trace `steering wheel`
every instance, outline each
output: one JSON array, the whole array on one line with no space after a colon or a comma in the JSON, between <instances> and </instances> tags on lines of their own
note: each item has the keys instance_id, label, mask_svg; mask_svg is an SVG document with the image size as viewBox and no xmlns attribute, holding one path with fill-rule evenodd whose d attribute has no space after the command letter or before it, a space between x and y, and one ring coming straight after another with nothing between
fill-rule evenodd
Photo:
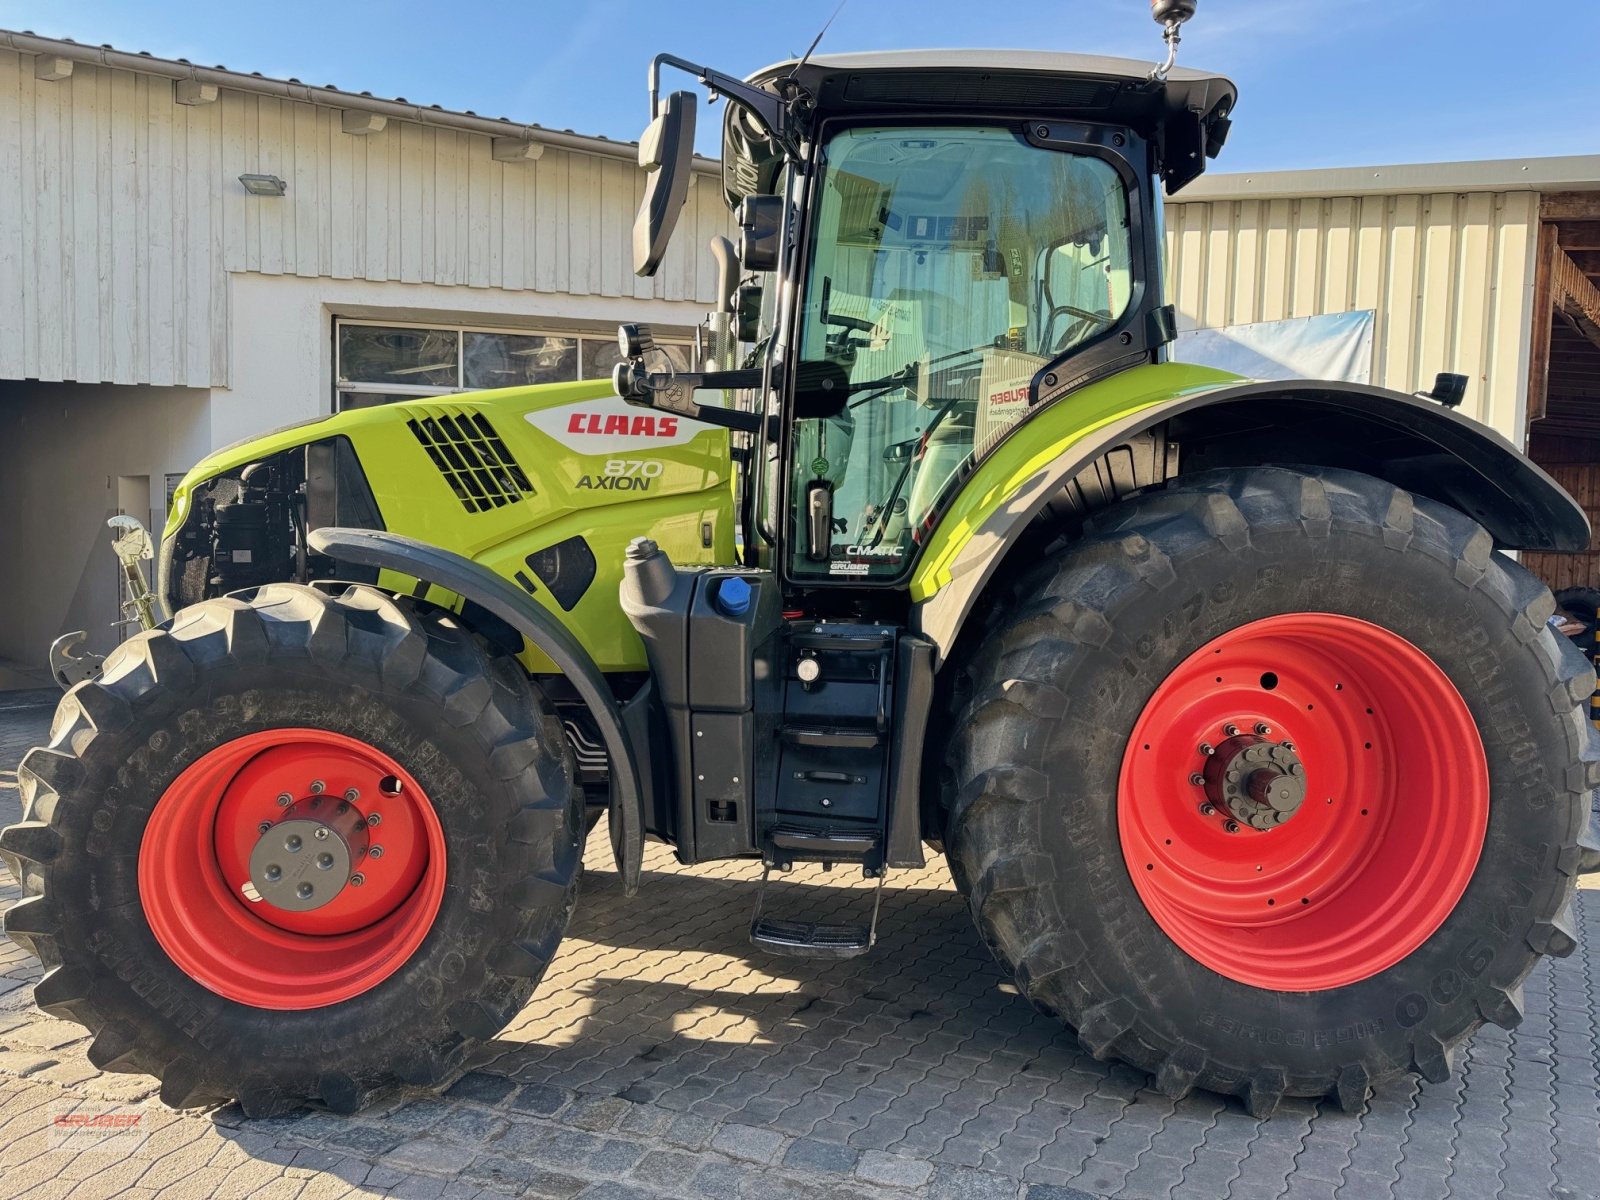
<instances>
[{"instance_id":1,"label":"steering wheel","mask_svg":"<svg viewBox=\"0 0 1600 1200\"><path fill-rule=\"evenodd\" d=\"M1071 305L1052 305L1040 343L1051 346L1056 352L1087 340L1098 327L1109 327L1115 323L1115 318ZM1063 314L1076 318L1076 323L1066 326L1061 336L1052 340L1051 336L1058 316Z\"/></svg>"}]
</instances>

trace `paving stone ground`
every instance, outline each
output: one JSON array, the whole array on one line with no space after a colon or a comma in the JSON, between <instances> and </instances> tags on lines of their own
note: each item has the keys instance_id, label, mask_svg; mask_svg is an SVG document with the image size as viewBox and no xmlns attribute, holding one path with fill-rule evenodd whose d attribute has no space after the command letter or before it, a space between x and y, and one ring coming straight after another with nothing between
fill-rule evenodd
<instances>
[{"instance_id":1,"label":"paving stone ground","mask_svg":"<svg viewBox=\"0 0 1600 1200\"><path fill-rule=\"evenodd\" d=\"M356 1118L319 1113L248 1122L233 1108L183 1115L160 1109L143 1077L98 1074L86 1061L83 1031L30 1007L38 966L7 941L0 949L0 1197L439 1197L824 1197L1055 1200L1095 1197L1292 1200L1593 1198L1600 1195L1600 1075L1596 997L1600 936L1600 890L1580 894L1583 947L1569 959L1540 966L1527 985L1527 1020L1513 1033L1487 1028L1471 1043L1449 1085L1404 1082L1384 1089L1361 1117L1304 1101L1288 1102L1272 1121L1254 1121L1235 1102L1202 1093L1177 1104L1154 1092L1141 1072L1093 1061L1056 1024L1027 1005L983 949L941 864L895 875L885 887L878 948L842 964L777 958L754 951L745 938L757 869L746 863L682 869L661 846L649 848L641 896L624 899L600 829L591 841L578 916L544 984L513 1025L478 1055L474 1070L441 1097L398 1091ZM0 767L11 772L22 750L45 735L50 709L0 692ZM819 871L796 873L772 899L840 914L870 899L860 882L824 887ZM56 1124L108 1112L139 1114L139 1128L110 1134ZM16 818L14 777L0 773L0 824ZM0 870L0 906L16 898L15 884Z\"/></svg>"}]
</instances>

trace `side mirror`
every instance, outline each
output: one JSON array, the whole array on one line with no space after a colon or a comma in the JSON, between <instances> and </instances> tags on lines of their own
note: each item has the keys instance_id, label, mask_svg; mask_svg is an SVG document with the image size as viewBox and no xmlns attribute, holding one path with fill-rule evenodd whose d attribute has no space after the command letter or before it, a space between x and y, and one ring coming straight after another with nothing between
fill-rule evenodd
<instances>
[{"instance_id":1,"label":"side mirror","mask_svg":"<svg viewBox=\"0 0 1600 1200\"><path fill-rule=\"evenodd\" d=\"M659 267L687 197L693 158L696 95L682 90L669 95L640 139L638 161L646 176L644 194L633 228L633 253L635 273L640 276L653 276Z\"/></svg>"}]
</instances>

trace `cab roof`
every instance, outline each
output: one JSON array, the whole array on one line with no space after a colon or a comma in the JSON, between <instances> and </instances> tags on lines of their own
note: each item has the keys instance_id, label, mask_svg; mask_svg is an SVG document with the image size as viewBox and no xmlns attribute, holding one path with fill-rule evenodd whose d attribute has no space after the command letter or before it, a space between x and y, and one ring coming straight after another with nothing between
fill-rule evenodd
<instances>
[{"instance_id":1,"label":"cab roof","mask_svg":"<svg viewBox=\"0 0 1600 1200\"><path fill-rule=\"evenodd\" d=\"M747 81L773 91L790 76L813 97L819 118L857 115L950 113L980 115L1003 112L1020 116L1066 118L1125 125L1157 144L1169 193L1202 173L1206 160L1220 152L1237 94L1236 86L1223 75L1176 66L1163 82L1152 78L1150 61L1043 51L984 49L932 49L816 55L802 64L793 59L774 64L750 75Z\"/></svg>"},{"instance_id":2,"label":"cab roof","mask_svg":"<svg viewBox=\"0 0 1600 1200\"><path fill-rule=\"evenodd\" d=\"M954 48L857 52L814 55L800 68L799 80L807 84L819 76L841 72L866 73L913 70L945 70L1002 73L1030 73L1143 82L1148 80L1154 64L1148 60L1036 50ZM1219 74L1175 66L1168 75L1169 84L1214 81L1233 94L1235 85ZM765 83L795 71L798 60L789 59L764 68L747 77L750 83Z\"/></svg>"}]
</instances>

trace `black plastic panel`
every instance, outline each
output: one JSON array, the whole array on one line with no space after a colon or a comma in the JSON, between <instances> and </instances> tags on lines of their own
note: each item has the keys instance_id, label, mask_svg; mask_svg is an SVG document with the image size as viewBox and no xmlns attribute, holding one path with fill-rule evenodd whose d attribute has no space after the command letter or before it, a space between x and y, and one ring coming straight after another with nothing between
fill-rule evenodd
<instances>
[{"instance_id":1,"label":"black plastic panel","mask_svg":"<svg viewBox=\"0 0 1600 1200\"><path fill-rule=\"evenodd\" d=\"M528 567L546 587L564 611L571 611L592 584L596 574L596 558L583 536L576 536L529 554L525 560Z\"/></svg>"}]
</instances>

